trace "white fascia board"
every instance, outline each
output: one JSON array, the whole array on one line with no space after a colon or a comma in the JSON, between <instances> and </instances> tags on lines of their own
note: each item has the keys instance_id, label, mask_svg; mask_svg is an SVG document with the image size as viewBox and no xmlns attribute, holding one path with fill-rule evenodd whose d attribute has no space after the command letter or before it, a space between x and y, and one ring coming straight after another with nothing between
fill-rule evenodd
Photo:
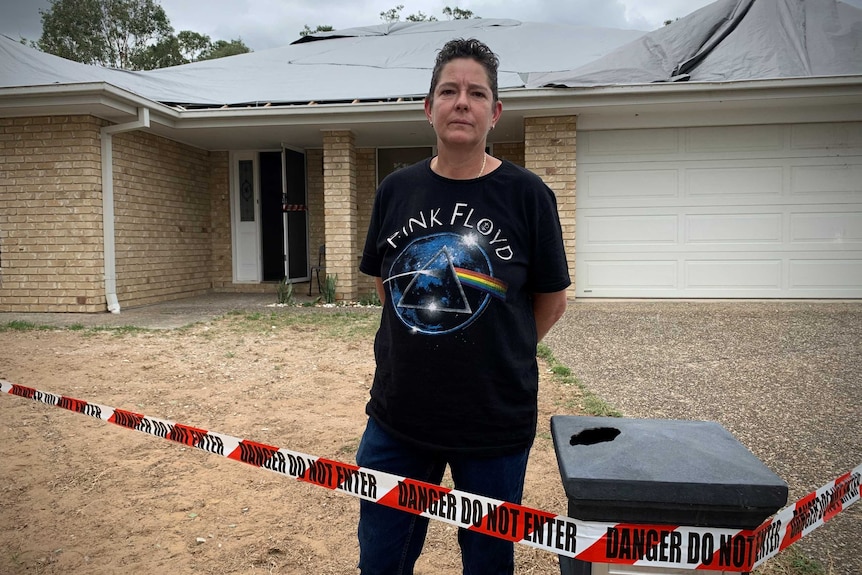
<instances>
[{"instance_id":1,"label":"white fascia board","mask_svg":"<svg viewBox=\"0 0 862 575\"><path fill-rule=\"evenodd\" d=\"M501 93L505 113L517 113L527 117L554 114L577 114L635 107L658 108L683 105L696 106L720 106L724 109L757 105L775 105L777 99L789 104L828 100L862 104L862 76L836 77L699 83L693 82L638 85L510 90ZM215 109L175 111L178 117L176 128L194 128L267 125L320 125L322 129L335 129L356 123L381 122L398 122L424 120L424 105L422 101L403 102L371 102Z\"/></svg>"},{"instance_id":2,"label":"white fascia board","mask_svg":"<svg viewBox=\"0 0 862 575\"><path fill-rule=\"evenodd\" d=\"M149 109L152 121L172 126L178 117L177 111L170 107L148 99L126 90L104 82L88 83L64 84L0 88L0 117L51 115L74 113L76 108L97 109L101 111L99 116L117 122L132 121L138 117L138 110L142 108Z\"/></svg>"},{"instance_id":3,"label":"white fascia board","mask_svg":"<svg viewBox=\"0 0 862 575\"><path fill-rule=\"evenodd\" d=\"M715 101L749 101L787 99L828 98L841 98L862 99L862 76L828 77L740 81L728 82L690 82L560 88L547 88L501 92L501 98L506 109L526 112L532 109L541 114L545 109L584 109L596 107L673 104L691 104Z\"/></svg>"}]
</instances>

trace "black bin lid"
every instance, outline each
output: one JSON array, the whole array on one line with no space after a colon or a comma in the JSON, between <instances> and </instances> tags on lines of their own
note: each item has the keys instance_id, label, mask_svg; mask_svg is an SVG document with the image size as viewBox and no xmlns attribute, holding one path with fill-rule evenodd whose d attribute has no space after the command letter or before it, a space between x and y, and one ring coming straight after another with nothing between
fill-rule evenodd
<instances>
[{"instance_id":1,"label":"black bin lid","mask_svg":"<svg viewBox=\"0 0 862 575\"><path fill-rule=\"evenodd\" d=\"M596 521L644 522L752 529L787 503L788 485L718 423L705 421L658 420L581 416L553 416L551 420L551 431L562 481L569 501L569 514L583 520Z\"/></svg>"}]
</instances>

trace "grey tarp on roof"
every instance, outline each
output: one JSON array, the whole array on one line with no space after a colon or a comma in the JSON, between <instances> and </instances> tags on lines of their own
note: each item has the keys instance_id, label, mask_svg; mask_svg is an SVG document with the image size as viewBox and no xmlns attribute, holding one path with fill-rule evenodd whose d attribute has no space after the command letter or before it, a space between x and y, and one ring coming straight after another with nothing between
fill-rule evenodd
<instances>
[{"instance_id":1,"label":"grey tarp on roof","mask_svg":"<svg viewBox=\"0 0 862 575\"><path fill-rule=\"evenodd\" d=\"M644 33L640 31L591 28L521 22L513 20L474 19L445 22L404 22L319 34L315 39L274 49L145 72L129 72L79 64L33 50L7 38L0 37L0 87L105 81L155 101L188 105L202 105L369 100L424 96L428 89L430 73L437 51L449 39L457 37L475 37L487 43L501 58L500 89L522 88L529 72L564 70L596 59Z\"/></svg>"},{"instance_id":2,"label":"grey tarp on roof","mask_svg":"<svg viewBox=\"0 0 862 575\"><path fill-rule=\"evenodd\" d=\"M528 76L527 87L556 86L584 86L662 82L677 80L702 81L723 81L852 75L862 75L862 11L837 0L719 0L663 28L650 33L592 62L567 72L537 72Z\"/></svg>"},{"instance_id":3,"label":"grey tarp on roof","mask_svg":"<svg viewBox=\"0 0 862 575\"><path fill-rule=\"evenodd\" d=\"M697 81L723 81L845 75L862 75L862 11L835 0L718 0L672 24L647 34L638 31L590 28L495 19L456 20L445 22L402 22L317 34L280 48L145 72L131 72L84 65L45 54L0 35L0 88L93 82L106 82L157 102L190 106L208 106L381 100L423 96L428 88L430 72L438 48L453 37L475 37L487 43L501 57L500 90L549 86L583 86L642 84L682 79Z\"/></svg>"}]
</instances>

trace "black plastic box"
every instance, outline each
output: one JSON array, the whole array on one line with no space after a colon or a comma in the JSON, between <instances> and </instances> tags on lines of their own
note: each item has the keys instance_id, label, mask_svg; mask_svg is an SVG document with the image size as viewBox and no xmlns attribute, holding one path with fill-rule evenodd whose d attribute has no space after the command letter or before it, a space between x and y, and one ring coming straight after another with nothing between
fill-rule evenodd
<instances>
[{"instance_id":1,"label":"black plastic box","mask_svg":"<svg viewBox=\"0 0 862 575\"><path fill-rule=\"evenodd\" d=\"M653 420L583 416L553 416L551 420L551 431L562 481L568 500L568 516L587 521L645 523L744 529L753 529L787 503L788 486L724 428L715 422L671 420ZM561 571L564 575L589 572L584 570L575 571L571 566L582 562L561 557Z\"/></svg>"}]
</instances>

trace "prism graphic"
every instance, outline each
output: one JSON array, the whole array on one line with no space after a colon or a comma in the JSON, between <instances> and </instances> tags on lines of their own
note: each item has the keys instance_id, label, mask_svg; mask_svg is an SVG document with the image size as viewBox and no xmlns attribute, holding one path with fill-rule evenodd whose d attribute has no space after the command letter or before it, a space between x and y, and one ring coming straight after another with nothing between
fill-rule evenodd
<instances>
[{"instance_id":1,"label":"prism graphic","mask_svg":"<svg viewBox=\"0 0 862 575\"><path fill-rule=\"evenodd\" d=\"M390 269L390 275L385 280L395 310L402 322L416 332L427 334L442 334L462 329L474 321L487 307L492 297L505 301L506 283L494 278L489 257L472 235L464 237L451 233L441 233L418 239L408 245L396 259Z\"/></svg>"}]
</instances>

